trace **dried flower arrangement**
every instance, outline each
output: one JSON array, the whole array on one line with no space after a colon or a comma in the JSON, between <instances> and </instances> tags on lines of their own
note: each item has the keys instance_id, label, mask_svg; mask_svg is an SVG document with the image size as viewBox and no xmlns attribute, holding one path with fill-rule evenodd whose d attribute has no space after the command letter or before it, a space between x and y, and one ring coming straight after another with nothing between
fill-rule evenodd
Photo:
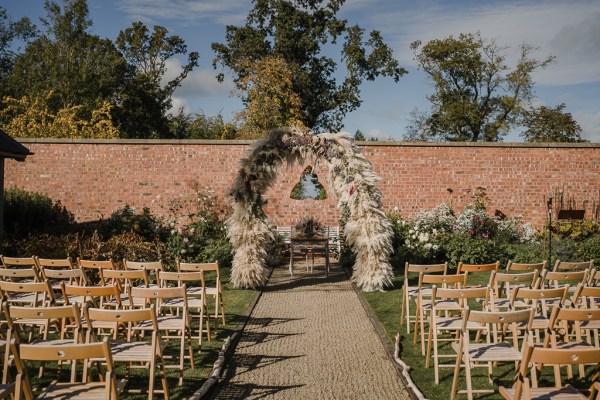
<instances>
[{"instance_id":1,"label":"dried flower arrangement","mask_svg":"<svg viewBox=\"0 0 600 400\"><path fill-rule=\"evenodd\" d=\"M318 219L312 216L308 216L301 219L295 224L294 229L294 236L304 238L310 238L322 236L324 235L325 228Z\"/></svg>"}]
</instances>

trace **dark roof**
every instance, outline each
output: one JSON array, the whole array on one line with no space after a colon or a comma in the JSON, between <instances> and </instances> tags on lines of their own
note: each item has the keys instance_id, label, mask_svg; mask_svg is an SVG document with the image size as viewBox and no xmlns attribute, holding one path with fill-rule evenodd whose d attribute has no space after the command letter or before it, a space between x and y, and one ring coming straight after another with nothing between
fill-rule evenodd
<instances>
[{"instance_id":1,"label":"dark roof","mask_svg":"<svg viewBox=\"0 0 600 400\"><path fill-rule=\"evenodd\" d=\"M0 157L8 158L12 158L18 161L23 161L29 155L34 154L27 148L18 142L10 136L4 131L0 130Z\"/></svg>"}]
</instances>

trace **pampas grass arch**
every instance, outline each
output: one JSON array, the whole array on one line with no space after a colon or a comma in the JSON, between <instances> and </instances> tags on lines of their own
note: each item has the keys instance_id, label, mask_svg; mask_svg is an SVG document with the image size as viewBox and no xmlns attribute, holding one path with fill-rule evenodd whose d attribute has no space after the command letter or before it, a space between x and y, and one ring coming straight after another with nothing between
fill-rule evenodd
<instances>
[{"instance_id":1,"label":"pampas grass arch","mask_svg":"<svg viewBox=\"0 0 600 400\"><path fill-rule=\"evenodd\" d=\"M347 133L326 133L315 135L311 130L294 127L271 130L267 139L257 141L248 157L241 160L241 167L231 192L233 199L233 211L227 222L228 235L232 243L234 252L231 275L231 281L235 287L256 288L266 283L268 274L265 262L267 244L274 239L275 230L263 210L263 194L275 183L284 162L290 165L303 162L307 159L318 159L327 165L329 183L338 199L338 209L347 206L350 213L344 232L348 243L356 253L356 261L353 267L352 279L358 287L366 291L382 290L391 283L393 274L389 259L392 249L392 227L381 208L381 191L374 185L379 179L373 171L371 165Z\"/></svg>"}]
</instances>

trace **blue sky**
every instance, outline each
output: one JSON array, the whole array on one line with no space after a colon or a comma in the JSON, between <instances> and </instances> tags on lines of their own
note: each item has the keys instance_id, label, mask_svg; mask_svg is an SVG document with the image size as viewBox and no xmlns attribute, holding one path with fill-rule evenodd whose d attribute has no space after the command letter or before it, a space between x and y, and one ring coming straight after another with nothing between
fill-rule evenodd
<instances>
[{"instance_id":1,"label":"blue sky","mask_svg":"<svg viewBox=\"0 0 600 400\"><path fill-rule=\"evenodd\" d=\"M402 138L412 110L428 110L426 95L433 91L424 73L417 69L408 45L415 40L426 41L463 33L480 31L483 38L493 38L501 45L510 46L506 53L509 63L517 59L519 43L526 42L540 48L535 55L540 59L552 53L557 61L546 69L535 73L535 105L555 106L562 102L583 128L583 137L600 144L600 0L547 1L543 0L463 1L405 0L348 0L338 16L369 30L379 29L398 60L410 72L395 83L387 77L362 85L363 106L344 119L344 130L353 133L359 129L369 136L381 139ZM242 25L253 3L249 0L88 0L93 33L114 40L120 31L139 19L148 26L163 25L172 34L181 36L188 46L188 50L200 52L200 66L192 72L175 93L174 106L184 106L188 112L203 112L208 115L220 113L229 121L242 107L240 100L231 96L232 84L229 78L223 85L217 82L211 64L214 55L210 48L211 42L224 42L226 24ZM39 25L39 17L44 15L43 0L20 0L3 5L12 19L28 16ZM169 64L171 74L175 75L181 63L178 59ZM514 131L504 141L522 141Z\"/></svg>"}]
</instances>

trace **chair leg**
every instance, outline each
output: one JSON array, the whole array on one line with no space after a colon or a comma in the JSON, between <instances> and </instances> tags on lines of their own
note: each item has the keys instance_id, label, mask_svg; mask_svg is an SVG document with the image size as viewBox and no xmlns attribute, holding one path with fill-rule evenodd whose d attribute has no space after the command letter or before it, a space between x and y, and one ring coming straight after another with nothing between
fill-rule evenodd
<instances>
[{"instance_id":1,"label":"chair leg","mask_svg":"<svg viewBox=\"0 0 600 400\"><path fill-rule=\"evenodd\" d=\"M457 395L460 371L462 359L463 347L462 340L461 343L460 347L458 351L453 378L452 384L451 395L450 400L455 400ZM469 369L466 366L465 369Z\"/></svg>"}]
</instances>

